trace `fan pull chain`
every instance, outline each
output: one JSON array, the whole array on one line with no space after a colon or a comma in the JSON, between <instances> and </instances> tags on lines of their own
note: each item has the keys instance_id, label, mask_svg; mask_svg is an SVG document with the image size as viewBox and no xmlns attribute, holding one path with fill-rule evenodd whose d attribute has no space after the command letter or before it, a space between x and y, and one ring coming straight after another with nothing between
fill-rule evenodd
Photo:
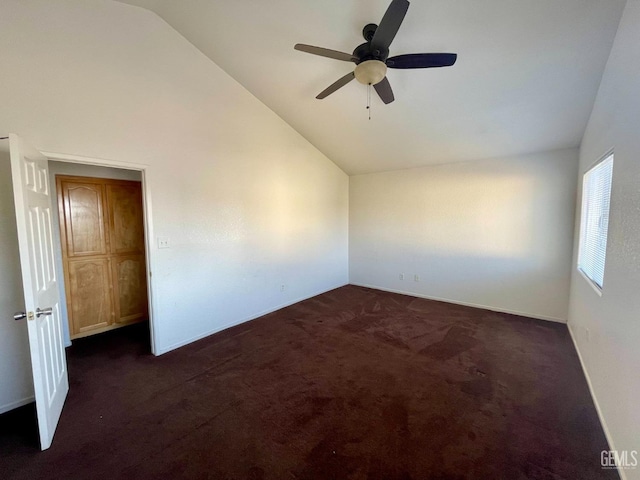
<instances>
[{"instance_id":1,"label":"fan pull chain","mask_svg":"<svg viewBox=\"0 0 640 480\"><path fill-rule=\"evenodd\" d=\"M371 84L370 82L367 86L367 107L366 107L368 111L368 119L371 120Z\"/></svg>"}]
</instances>

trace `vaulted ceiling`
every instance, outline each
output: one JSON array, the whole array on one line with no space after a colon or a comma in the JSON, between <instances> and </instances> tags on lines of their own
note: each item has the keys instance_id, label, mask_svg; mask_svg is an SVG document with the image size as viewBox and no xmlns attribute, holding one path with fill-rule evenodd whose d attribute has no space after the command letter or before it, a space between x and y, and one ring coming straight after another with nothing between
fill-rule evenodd
<instances>
[{"instance_id":1,"label":"vaulted ceiling","mask_svg":"<svg viewBox=\"0 0 640 480\"><path fill-rule=\"evenodd\" d=\"M420 52L458 52L458 62L451 68L388 71L396 100L386 106L373 94L370 121L366 108L368 87L353 81L324 100L315 100L316 94L353 69L353 64L302 53L292 48L299 42L351 53L363 40L361 32L366 23L379 23L391 0L333 0L311 1L289 0L180 0L127 0L123 2L147 8L157 14L350 175L435 164L514 155L579 146L626 0L412 0L407 16L391 46L391 55Z\"/></svg>"}]
</instances>

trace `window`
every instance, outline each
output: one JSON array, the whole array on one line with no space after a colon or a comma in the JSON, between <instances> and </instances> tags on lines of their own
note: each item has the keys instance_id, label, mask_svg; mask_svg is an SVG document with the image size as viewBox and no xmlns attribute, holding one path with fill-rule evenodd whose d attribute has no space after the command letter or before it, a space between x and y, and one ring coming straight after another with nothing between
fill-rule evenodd
<instances>
[{"instance_id":1,"label":"window","mask_svg":"<svg viewBox=\"0 0 640 480\"><path fill-rule=\"evenodd\" d=\"M578 269L597 286L598 291L602 290L604 275L606 250L613 163L614 156L610 154L602 161L585 173L583 183L581 224L578 260Z\"/></svg>"}]
</instances>

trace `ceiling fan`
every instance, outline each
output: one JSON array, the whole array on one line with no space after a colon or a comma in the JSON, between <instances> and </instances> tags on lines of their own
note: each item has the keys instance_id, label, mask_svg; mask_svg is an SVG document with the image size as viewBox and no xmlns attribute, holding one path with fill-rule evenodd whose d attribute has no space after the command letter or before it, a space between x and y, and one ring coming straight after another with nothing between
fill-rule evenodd
<instances>
[{"instance_id":1,"label":"ceiling fan","mask_svg":"<svg viewBox=\"0 0 640 480\"><path fill-rule=\"evenodd\" d=\"M367 24L363 29L363 36L366 42L356 47L352 54L304 44L295 44L294 49L304 52L334 59L356 63L355 69L332 84L315 97L322 100L355 78L361 83L368 85L372 85L384 103L388 104L394 101L394 95L386 75L387 68L407 69L443 67L454 65L458 54L450 53L427 53L407 54L389 57L389 47L400 27L407 12L409 5L409 0L392 0L379 25Z\"/></svg>"}]
</instances>

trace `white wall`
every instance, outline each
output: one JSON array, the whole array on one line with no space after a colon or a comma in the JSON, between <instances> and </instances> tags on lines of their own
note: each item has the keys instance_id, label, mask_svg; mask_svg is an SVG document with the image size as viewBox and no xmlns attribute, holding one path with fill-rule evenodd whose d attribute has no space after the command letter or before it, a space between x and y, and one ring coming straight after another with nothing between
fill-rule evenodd
<instances>
[{"instance_id":1,"label":"white wall","mask_svg":"<svg viewBox=\"0 0 640 480\"><path fill-rule=\"evenodd\" d=\"M0 414L33 400L33 386L31 375L30 364L26 321L15 322L12 317L13 312L24 311L24 301L22 293L21 275L18 259L18 246L10 163L7 149L9 140L0 140L0 333Z\"/></svg>"},{"instance_id":2,"label":"white wall","mask_svg":"<svg viewBox=\"0 0 640 480\"><path fill-rule=\"evenodd\" d=\"M640 395L640 119L640 0L628 0L588 126L580 150L580 197L582 175L610 149L615 150L606 260L603 290L601 298L576 270L577 242L572 267L573 272L570 304L569 325L580 354L613 449L640 451L640 411L638 404ZM633 470L622 471L626 478L640 479L640 466ZM576 217L576 241L579 234L579 208Z\"/></svg>"},{"instance_id":3,"label":"white wall","mask_svg":"<svg viewBox=\"0 0 640 480\"><path fill-rule=\"evenodd\" d=\"M145 176L152 205L153 238L162 236L170 238L170 249L152 249L152 283L157 346L160 353L223 328L348 282L348 178L340 169L158 17L148 11L109 0L3 0L0 18L0 61L3 71L0 93L0 132L16 132L41 150L148 165ZM3 315L15 308L0 304ZM6 380L0 377L0 390L5 391Z\"/></svg>"},{"instance_id":4,"label":"white wall","mask_svg":"<svg viewBox=\"0 0 640 480\"><path fill-rule=\"evenodd\" d=\"M355 176L350 177L350 279L352 283L559 321L566 321L572 246L578 152L575 148L513 158L495 159ZM414 275L419 275L419 282L414 281Z\"/></svg>"}]
</instances>

